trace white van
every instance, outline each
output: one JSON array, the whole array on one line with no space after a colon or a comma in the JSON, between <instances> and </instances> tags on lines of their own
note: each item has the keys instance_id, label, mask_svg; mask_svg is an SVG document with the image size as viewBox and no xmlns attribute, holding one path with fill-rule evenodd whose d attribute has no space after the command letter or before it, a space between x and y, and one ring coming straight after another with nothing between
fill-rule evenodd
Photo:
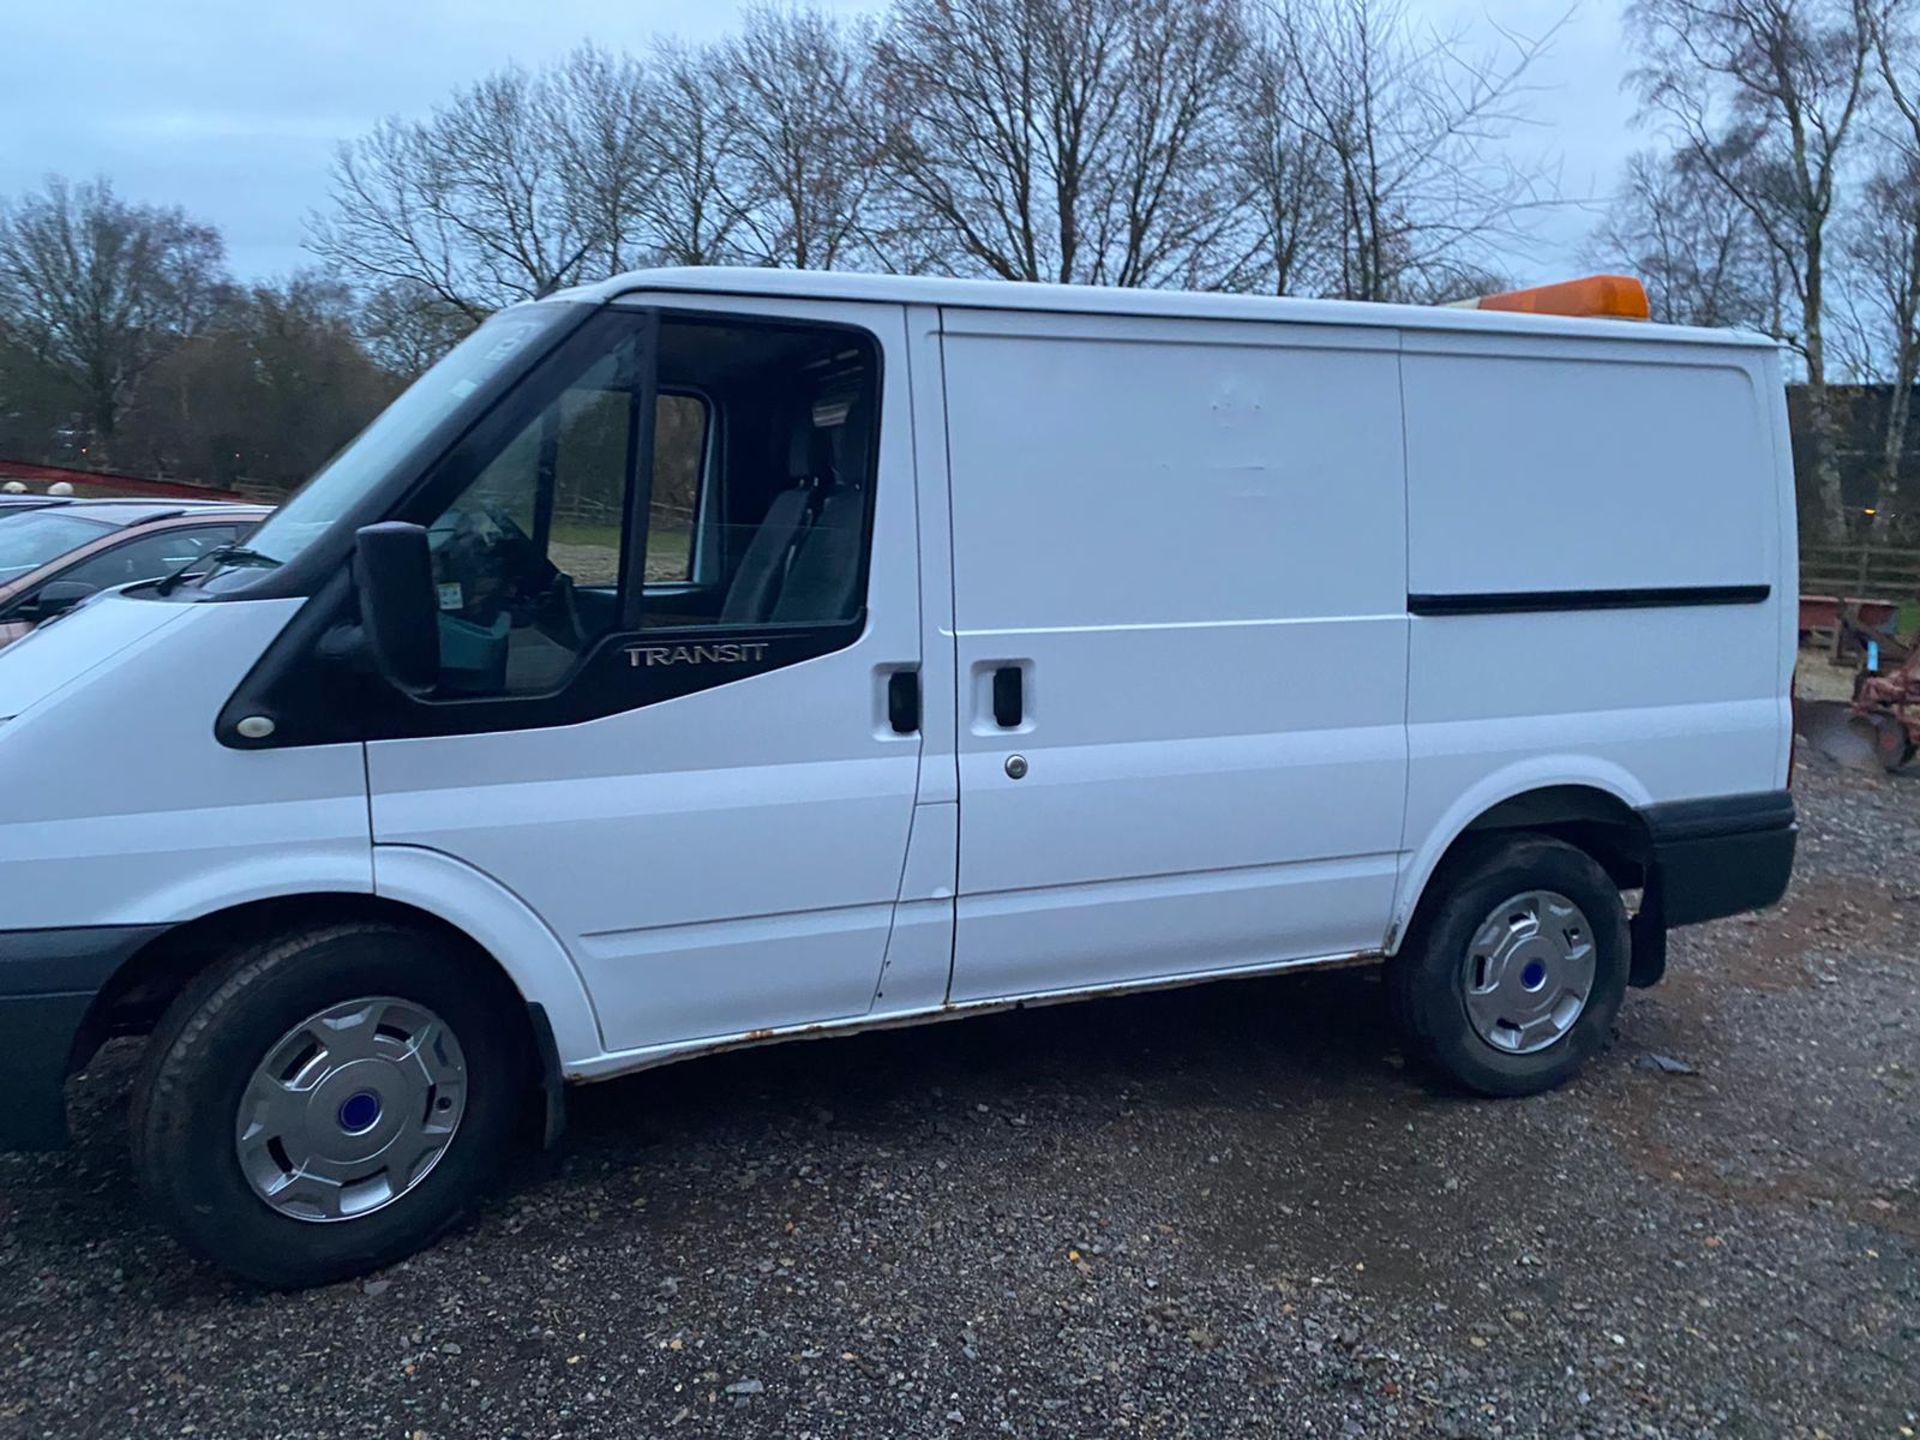
<instances>
[{"instance_id":1,"label":"white van","mask_svg":"<svg viewBox=\"0 0 1920 1440\"><path fill-rule=\"evenodd\" d=\"M1779 358L1760 339L1591 318L773 271L658 270L511 309L484 324L207 577L103 596L0 654L0 1144L59 1144L63 1083L108 1036L152 1032L131 1112L133 1162L152 1204L195 1252L266 1284L316 1283L389 1262L426 1242L483 1187L528 1111L557 1132L565 1086L728 1048L1230 977L1376 961L1414 1049L1466 1088L1512 1096L1558 1084L1604 1043L1625 989L1660 978L1666 929L1775 901L1792 867L1789 685L1795 650L1795 514Z\"/></svg>"}]
</instances>

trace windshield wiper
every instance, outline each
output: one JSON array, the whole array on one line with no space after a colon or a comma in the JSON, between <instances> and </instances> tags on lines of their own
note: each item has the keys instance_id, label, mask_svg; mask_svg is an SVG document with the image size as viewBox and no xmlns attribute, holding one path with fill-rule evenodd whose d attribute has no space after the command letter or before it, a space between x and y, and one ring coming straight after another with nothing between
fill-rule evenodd
<instances>
[{"instance_id":1,"label":"windshield wiper","mask_svg":"<svg viewBox=\"0 0 1920 1440\"><path fill-rule=\"evenodd\" d=\"M162 596L169 594L184 579L201 567L200 578L206 578L222 565L255 565L273 568L282 563L272 557L262 554L236 542L216 547L212 550L193 557L158 582L155 593Z\"/></svg>"}]
</instances>

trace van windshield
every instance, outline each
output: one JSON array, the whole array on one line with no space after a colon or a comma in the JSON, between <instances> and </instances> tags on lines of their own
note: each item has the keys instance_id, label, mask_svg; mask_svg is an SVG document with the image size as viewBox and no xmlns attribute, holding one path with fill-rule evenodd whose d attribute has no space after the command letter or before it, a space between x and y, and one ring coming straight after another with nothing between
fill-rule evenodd
<instances>
[{"instance_id":1,"label":"van windshield","mask_svg":"<svg viewBox=\"0 0 1920 1440\"><path fill-rule=\"evenodd\" d=\"M416 447L506 364L560 326L576 310L565 304L521 305L490 318L410 386L362 432L298 490L252 534L247 545L254 562L286 563L355 507L376 486Z\"/></svg>"}]
</instances>

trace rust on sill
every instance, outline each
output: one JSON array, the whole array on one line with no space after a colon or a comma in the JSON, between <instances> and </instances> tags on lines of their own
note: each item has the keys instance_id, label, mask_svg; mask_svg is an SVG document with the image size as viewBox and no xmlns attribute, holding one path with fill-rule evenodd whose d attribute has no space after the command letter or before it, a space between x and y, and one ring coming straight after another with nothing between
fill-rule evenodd
<instances>
[{"instance_id":1,"label":"rust on sill","mask_svg":"<svg viewBox=\"0 0 1920 1440\"><path fill-rule=\"evenodd\" d=\"M672 1063L775 1043L832 1038L1045 1007L1090 999L1149 994L1223 981L1276 978L1283 975L1373 966L1387 959L1382 950L1367 950L1224 972L1208 972L1062 990L1024 997L956 1001L949 997L934 1008L874 1016L864 1015L788 1027L759 1027L738 1035L662 1049L661 1053L583 1078L588 1083L609 1080Z\"/></svg>"}]
</instances>

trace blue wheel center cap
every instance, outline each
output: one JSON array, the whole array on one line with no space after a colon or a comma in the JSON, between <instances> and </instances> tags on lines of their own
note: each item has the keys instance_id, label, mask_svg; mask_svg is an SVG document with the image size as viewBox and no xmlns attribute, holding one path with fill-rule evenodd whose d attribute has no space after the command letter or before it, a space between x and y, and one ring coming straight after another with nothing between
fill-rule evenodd
<instances>
[{"instance_id":1,"label":"blue wheel center cap","mask_svg":"<svg viewBox=\"0 0 1920 1440\"><path fill-rule=\"evenodd\" d=\"M361 1134L371 1129L379 1120L382 1110L382 1103L378 1094L369 1090L363 1090L351 1095L342 1103L338 1112L338 1121L342 1130L350 1134Z\"/></svg>"},{"instance_id":2,"label":"blue wheel center cap","mask_svg":"<svg viewBox=\"0 0 1920 1440\"><path fill-rule=\"evenodd\" d=\"M1546 966L1544 962L1536 959L1528 962L1523 969L1520 982L1527 991L1537 991L1544 985L1546 977Z\"/></svg>"}]
</instances>

